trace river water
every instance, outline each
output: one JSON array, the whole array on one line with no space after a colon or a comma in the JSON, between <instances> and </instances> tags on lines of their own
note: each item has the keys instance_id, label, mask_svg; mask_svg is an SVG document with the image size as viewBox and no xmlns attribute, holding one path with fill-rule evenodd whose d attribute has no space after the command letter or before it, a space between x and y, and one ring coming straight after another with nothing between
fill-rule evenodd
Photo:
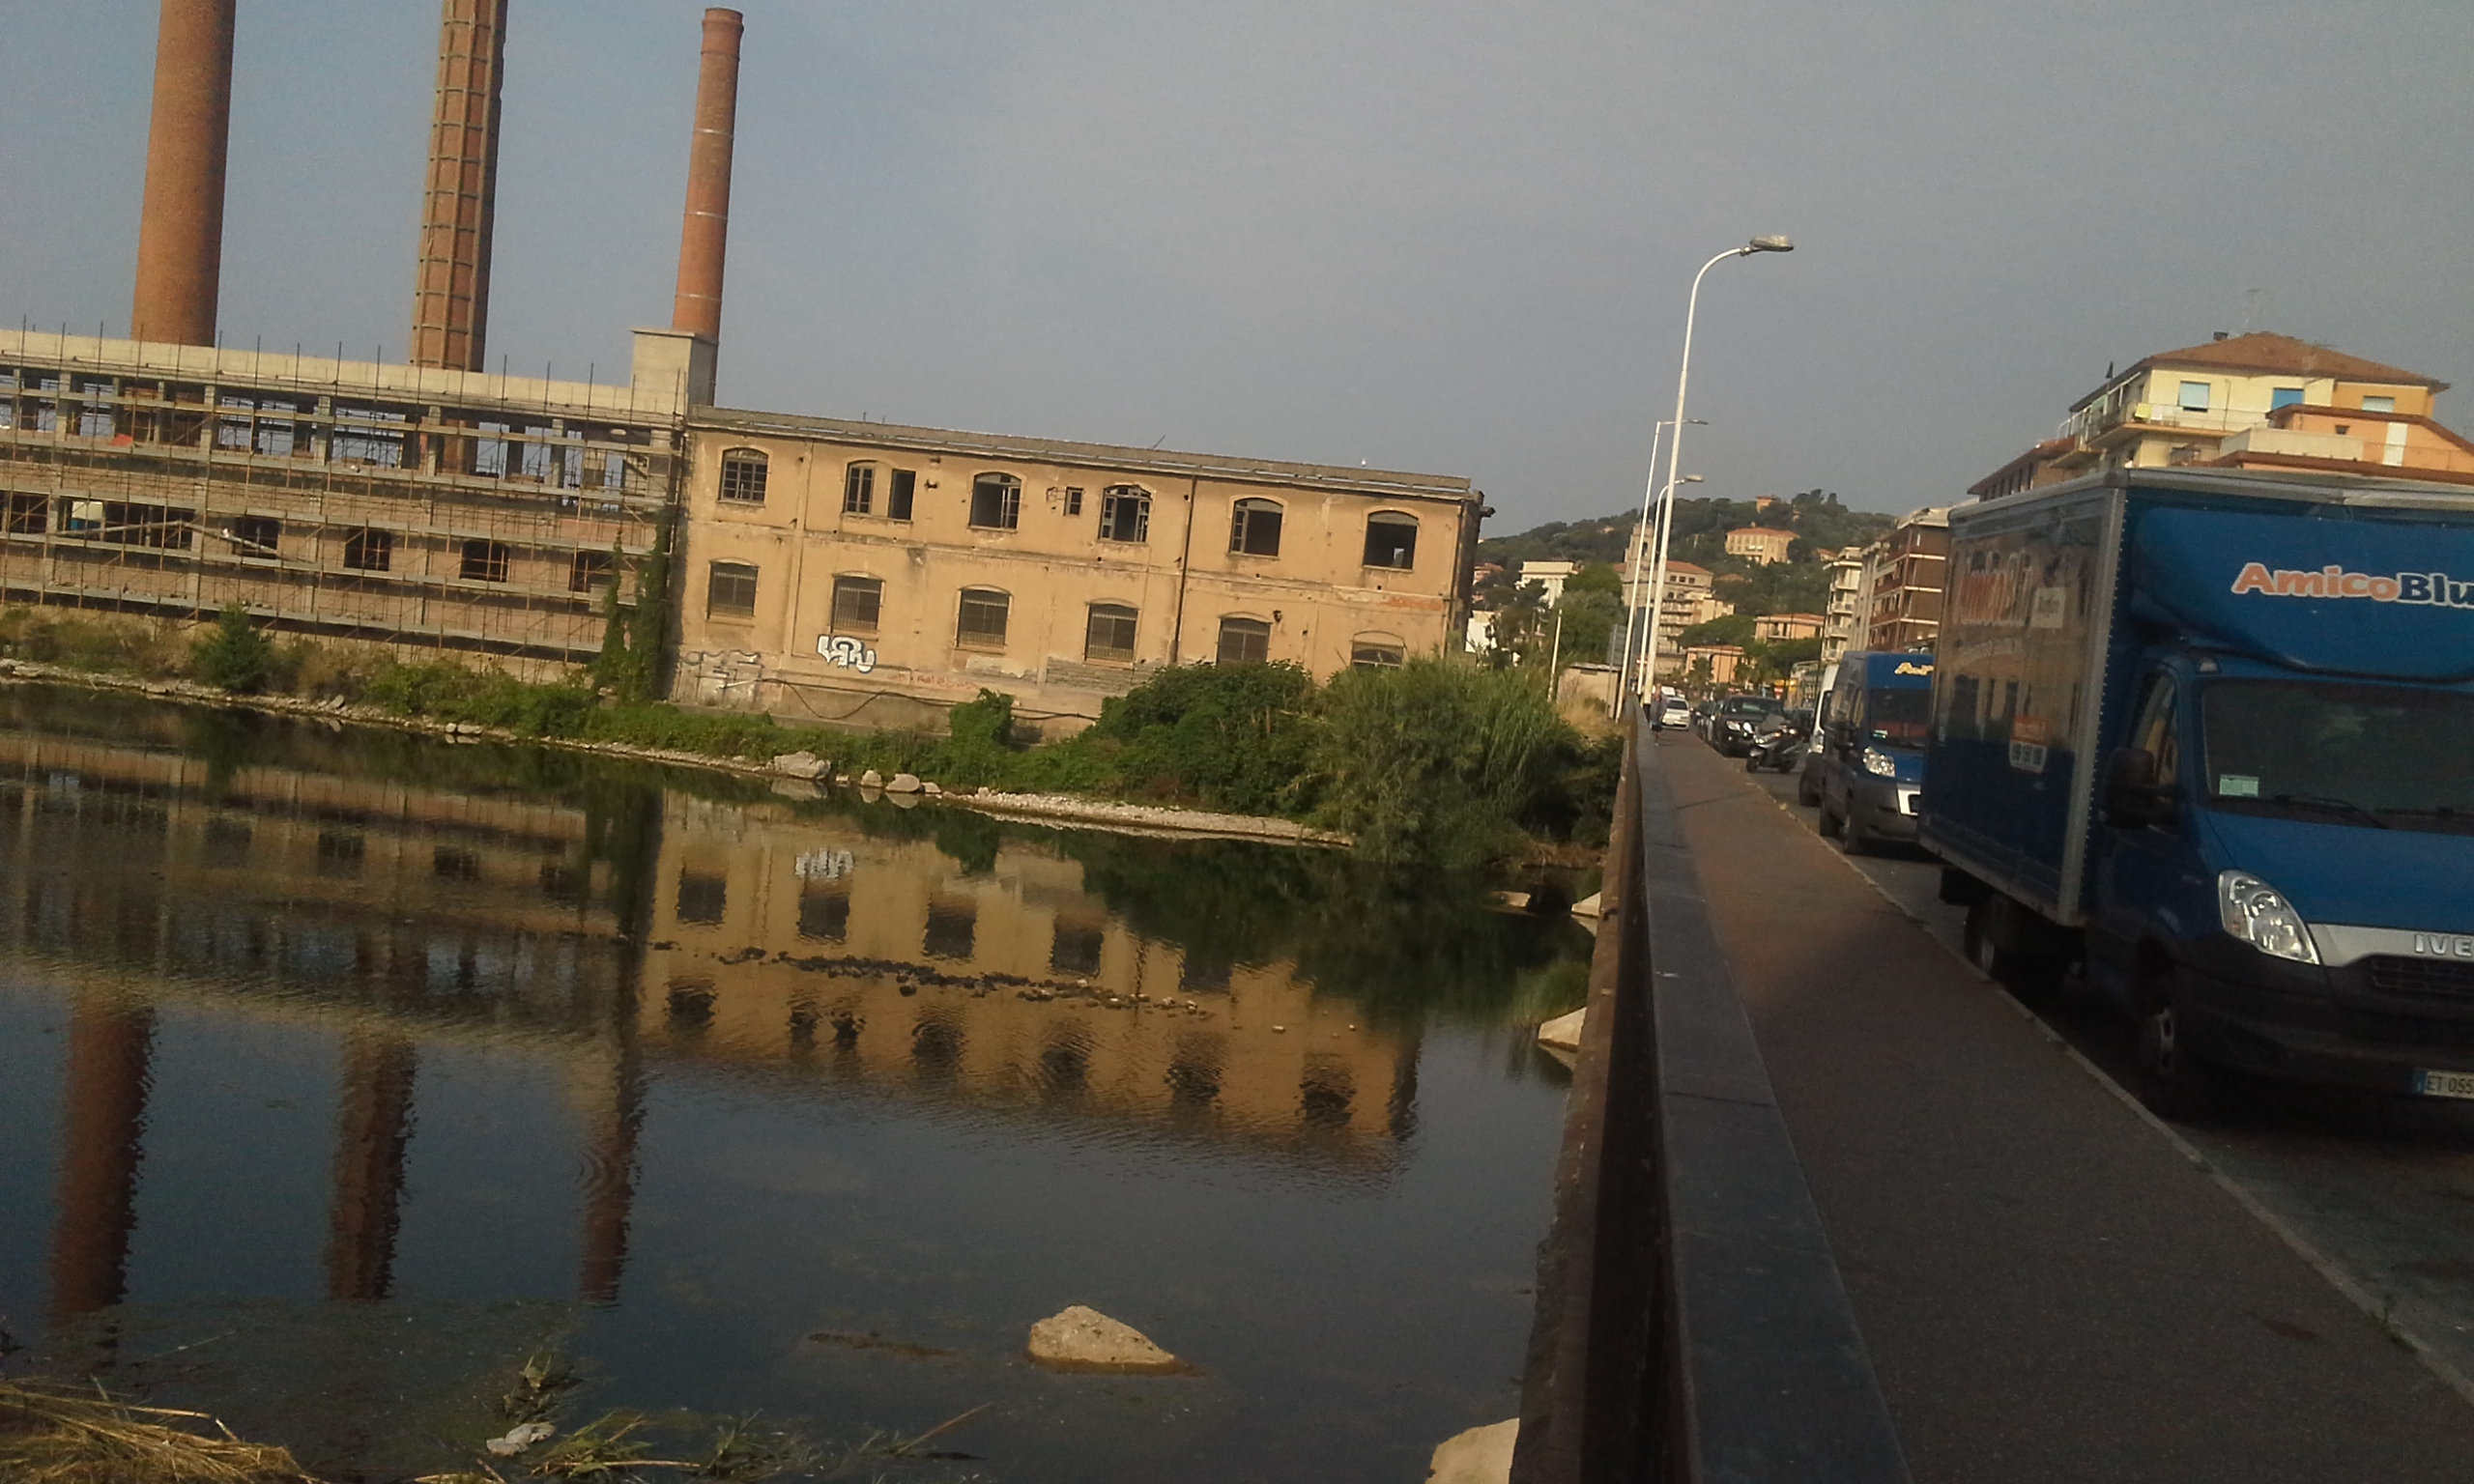
<instances>
[{"instance_id":1,"label":"river water","mask_svg":"<svg viewBox=\"0 0 2474 1484\"><path fill-rule=\"evenodd\" d=\"M166 1405L207 1408L337 1479L389 1479L458 1465L504 1422L493 1405L530 1357L555 1357L584 1379L564 1420L618 1407L762 1416L842 1450L969 1415L918 1451L968 1458L855 1461L846 1475L1021 1481L1417 1480L1443 1437L1512 1414L1564 1087L1527 1028L1576 1002L1590 939L1570 924L1488 911L1475 883L1374 878L1337 853L1053 830L941 809L514 747L474 746L65 690L0 690L0 1374L91 1375ZM1134 1325L1198 1369L1160 1379L1046 1373L1021 1356L1031 1323L1079 1302Z\"/></svg>"}]
</instances>

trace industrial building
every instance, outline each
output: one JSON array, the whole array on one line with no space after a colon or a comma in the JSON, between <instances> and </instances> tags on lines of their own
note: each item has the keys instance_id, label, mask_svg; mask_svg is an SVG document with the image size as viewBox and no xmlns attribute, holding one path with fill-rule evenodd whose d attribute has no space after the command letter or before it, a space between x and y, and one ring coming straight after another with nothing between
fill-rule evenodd
<instances>
[{"instance_id":1,"label":"industrial building","mask_svg":"<svg viewBox=\"0 0 2474 1484\"><path fill-rule=\"evenodd\" d=\"M629 375L576 384L485 370L507 0L446 0L405 366L290 351L221 349L216 323L236 0L163 0L130 338L24 332L0 338L0 588L7 600L196 621L233 603L286 631L473 655L531 671L590 660L601 646L612 586L632 600L648 555L670 554L671 693L681 701L912 725L990 685L1070 724L1159 666L1208 660L1290 659L1320 672L1440 651L1464 619L1481 497L1460 479L838 421L715 408L742 16L705 11L676 290L669 328L638 330Z\"/></svg>"}]
</instances>

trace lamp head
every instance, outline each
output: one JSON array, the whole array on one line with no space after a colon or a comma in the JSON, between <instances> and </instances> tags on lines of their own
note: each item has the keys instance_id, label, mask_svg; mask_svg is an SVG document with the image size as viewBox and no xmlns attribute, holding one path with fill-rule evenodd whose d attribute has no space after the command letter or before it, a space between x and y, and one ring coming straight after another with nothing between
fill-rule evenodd
<instances>
[{"instance_id":1,"label":"lamp head","mask_svg":"<svg viewBox=\"0 0 2474 1484\"><path fill-rule=\"evenodd\" d=\"M1747 254L1761 252L1789 252L1795 250L1791 239L1782 235L1771 235L1752 238L1743 252Z\"/></svg>"}]
</instances>

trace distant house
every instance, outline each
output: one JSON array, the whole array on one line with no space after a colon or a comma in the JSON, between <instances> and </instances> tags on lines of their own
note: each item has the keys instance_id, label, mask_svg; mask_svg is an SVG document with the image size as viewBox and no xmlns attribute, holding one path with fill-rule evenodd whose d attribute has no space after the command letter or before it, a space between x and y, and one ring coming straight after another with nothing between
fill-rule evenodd
<instances>
[{"instance_id":1,"label":"distant house","mask_svg":"<svg viewBox=\"0 0 2474 1484\"><path fill-rule=\"evenodd\" d=\"M1753 621L1755 638L1765 642L1791 642L1821 637L1825 631L1826 621L1824 615L1809 614L1781 614L1756 616Z\"/></svg>"},{"instance_id":2,"label":"distant house","mask_svg":"<svg viewBox=\"0 0 2474 1484\"><path fill-rule=\"evenodd\" d=\"M1789 550L1796 537L1794 532L1763 527L1746 527L1728 531L1723 542L1727 555L1739 556L1763 565L1788 561Z\"/></svg>"},{"instance_id":3,"label":"distant house","mask_svg":"<svg viewBox=\"0 0 2474 1484\"><path fill-rule=\"evenodd\" d=\"M1534 560L1522 562L1519 567L1519 585L1525 586L1534 582L1544 587L1546 602L1550 605L1560 603L1566 583L1579 570L1581 563L1566 560Z\"/></svg>"},{"instance_id":4,"label":"distant house","mask_svg":"<svg viewBox=\"0 0 2474 1484\"><path fill-rule=\"evenodd\" d=\"M2072 406L2056 438L2039 443L1968 488L1977 499L2004 499L2085 473L2116 468L2199 467L2319 471L2474 484L2474 443L2431 419L2432 404L2447 383L2284 335L2263 332L2229 336L2146 357L2106 381Z\"/></svg>"}]
</instances>

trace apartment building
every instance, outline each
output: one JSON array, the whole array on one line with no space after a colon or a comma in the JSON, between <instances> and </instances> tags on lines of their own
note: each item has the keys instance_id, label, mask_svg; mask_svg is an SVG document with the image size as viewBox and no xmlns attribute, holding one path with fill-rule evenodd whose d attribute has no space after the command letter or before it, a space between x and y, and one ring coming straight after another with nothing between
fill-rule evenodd
<instances>
[{"instance_id":1,"label":"apartment building","mask_svg":"<svg viewBox=\"0 0 2474 1484\"><path fill-rule=\"evenodd\" d=\"M1867 623L1866 647L1874 652L1933 649L1942 614L1949 536L1947 507L1926 507L1907 514L1879 545L1872 566L1873 597Z\"/></svg>"},{"instance_id":2,"label":"apartment building","mask_svg":"<svg viewBox=\"0 0 2474 1484\"><path fill-rule=\"evenodd\" d=\"M1767 643L1785 642L1822 637L1826 624L1825 615L1809 614L1778 614L1756 616L1753 621L1754 638Z\"/></svg>"},{"instance_id":3,"label":"apartment building","mask_svg":"<svg viewBox=\"0 0 2474 1484\"><path fill-rule=\"evenodd\" d=\"M2282 468L2474 483L2474 444L2432 420L2432 404L2447 383L2277 333L2249 333L2151 356L2119 372L2073 404L2056 438L2040 442L1968 488L1977 499L2006 498L2091 471L2123 467Z\"/></svg>"},{"instance_id":4,"label":"apartment building","mask_svg":"<svg viewBox=\"0 0 2474 1484\"><path fill-rule=\"evenodd\" d=\"M1833 664L1861 639L1867 629L1870 600L1868 549L1861 547L1849 547L1834 554L1826 563L1828 585L1824 613L1822 664Z\"/></svg>"},{"instance_id":5,"label":"apartment building","mask_svg":"<svg viewBox=\"0 0 2474 1484\"><path fill-rule=\"evenodd\" d=\"M1200 662L1290 661L1323 677L1352 666L1388 666L1462 643L1481 498L1464 479L702 408L687 422L692 464L676 568L680 588L674 697L684 701L873 725L924 723L989 687L1017 697L1018 715L1070 731L1161 667Z\"/></svg>"}]
</instances>

